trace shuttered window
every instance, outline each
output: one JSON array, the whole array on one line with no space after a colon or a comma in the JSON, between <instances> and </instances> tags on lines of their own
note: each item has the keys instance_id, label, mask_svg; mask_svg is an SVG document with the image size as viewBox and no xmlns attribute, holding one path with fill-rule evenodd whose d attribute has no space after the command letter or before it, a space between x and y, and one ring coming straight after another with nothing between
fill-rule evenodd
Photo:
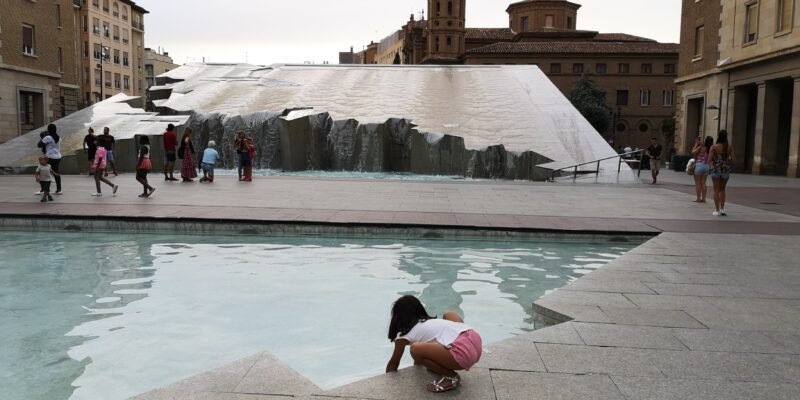
<instances>
[{"instance_id":1,"label":"shuttered window","mask_svg":"<svg viewBox=\"0 0 800 400\"><path fill-rule=\"evenodd\" d=\"M23 37L22 50L24 54L31 55L35 55L35 38L34 27L31 25L23 24L22 29Z\"/></svg>"}]
</instances>

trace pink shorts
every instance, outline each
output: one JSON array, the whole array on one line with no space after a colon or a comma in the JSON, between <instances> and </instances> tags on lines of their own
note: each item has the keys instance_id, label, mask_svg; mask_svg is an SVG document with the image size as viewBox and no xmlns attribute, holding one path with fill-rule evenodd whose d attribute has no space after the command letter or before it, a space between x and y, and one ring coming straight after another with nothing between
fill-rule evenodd
<instances>
[{"instance_id":1,"label":"pink shorts","mask_svg":"<svg viewBox=\"0 0 800 400\"><path fill-rule=\"evenodd\" d=\"M450 351L457 363L466 370L468 370L479 361L482 353L482 340L479 334L473 330L467 330L469 331L462 332L454 342L450 345Z\"/></svg>"}]
</instances>

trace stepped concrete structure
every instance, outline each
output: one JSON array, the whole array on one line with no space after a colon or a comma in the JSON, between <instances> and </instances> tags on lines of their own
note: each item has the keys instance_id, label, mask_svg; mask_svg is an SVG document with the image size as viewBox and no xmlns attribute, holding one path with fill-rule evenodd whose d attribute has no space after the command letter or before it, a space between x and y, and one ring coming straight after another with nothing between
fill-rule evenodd
<instances>
[{"instance_id":1,"label":"stepped concrete structure","mask_svg":"<svg viewBox=\"0 0 800 400\"><path fill-rule=\"evenodd\" d=\"M115 97L94 109L55 123L68 138L64 144L67 155L79 149L87 126L109 126L118 139L133 138L136 134L160 135L168 122L176 124L179 135L185 127L192 127L195 149L202 150L210 139L218 143L224 168L235 167L234 138L240 130L253 138L256 148L255 168L294 170L326 170L456 175L478 178L544 180L555 169L617 155L613 150L536 66L356 66L308 65L190 64L162 74L149 94L161 116L127 107L128 97ZM36 138L15 141L10 155L0 149L0 166L20 168L33 165ZM600 174L625 182L636 181L629 168L612 159L599 163ZM133 169L133 160L117 164L124 170ZM580 168L585 171L598 169L597 163Z\"/></svg>"}]
</instances>

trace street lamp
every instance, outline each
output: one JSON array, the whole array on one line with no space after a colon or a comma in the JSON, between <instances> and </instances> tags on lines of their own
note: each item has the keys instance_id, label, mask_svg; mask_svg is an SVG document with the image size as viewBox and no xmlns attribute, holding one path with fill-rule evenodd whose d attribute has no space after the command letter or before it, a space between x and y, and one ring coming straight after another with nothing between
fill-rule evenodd
<instances>
[{"instance_id":1,"label":"street lamp","mask_svg":"<svg viewBox=\"0 0 800 400\"><path fill-rule=\"evenodd\" d=\"M106 51L111 49L107 46L101 46L101 57L100 61L97 65L100 71L100 101L103 101L104 97L104 74L103 63L107 54Z\"/></svg>"}]
</instances>

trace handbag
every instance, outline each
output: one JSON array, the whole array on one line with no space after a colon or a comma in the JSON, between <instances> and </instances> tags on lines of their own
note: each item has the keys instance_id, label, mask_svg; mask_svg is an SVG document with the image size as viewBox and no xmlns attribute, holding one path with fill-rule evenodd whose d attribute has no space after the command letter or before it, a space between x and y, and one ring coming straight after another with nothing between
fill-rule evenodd
<instances>
[{"instance_id":1,"label":"handbag","mask_svg":"<svg viewBox=\"0 0 800 400\"><path fill-rule=\"evenodd\" d=\"M687 164L686 171L687 174L690 175L694 175L696 163L696 160L694 159L690 159Z\"/></svg>"},{"instance_id":2,"label":"handbag","mask_svg":"<svg viewBox=\"0 0 800 400\"><path fill-rule=\"evenodd\" d=\"M182 144L178 149L178 157L179 159L183 159L185 154L185 147L182 142Z\"/></svg>"}]
</instances>

